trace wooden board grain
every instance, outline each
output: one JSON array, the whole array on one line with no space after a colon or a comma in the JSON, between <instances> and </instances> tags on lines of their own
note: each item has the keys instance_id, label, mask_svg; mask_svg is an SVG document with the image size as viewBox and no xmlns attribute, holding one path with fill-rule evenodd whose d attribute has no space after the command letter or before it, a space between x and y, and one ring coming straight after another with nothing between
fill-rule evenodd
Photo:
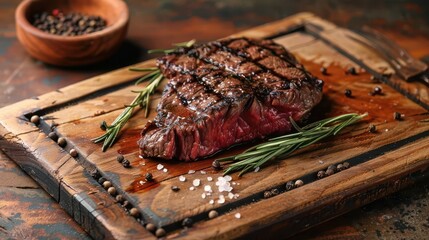
<instances>
[{"instance_id":1,"label":"wooden board grain","mask_svg":"<svg viewBox=\"0 0 429 240\"><path fill-rule=\"evenodd\" d=\"M130 91L142 88L131 83L143 73L129 71L125 68L84 81L34 99L28 99L0 110L0 142L2 149L36 180L95 239L109 238L126 239L155 238L153 234L145 229L146 224L151 223L167 232L167 238L236 238L250 235L263 237L267 228L272 236L288 236L398 190L425 176L429 165L429 152L426 148L429 132L428 113L424 108L394 89L371 80L368 70L381 74L380 66L386 66L385 62L367 49L360 47L345 55L325 41L305 31L305 24L312 23L323 26L325 30L321 34L339 46L350 47L350 43L335 25L308 13L302 13L283 20L258 27L233 35L263 38L270 38L289 49L302 61L307 69L325 81L324 97L320 105L313 111L312 120L350 112L368 113L369 117L334 138L300 151L286 160L273 162L257 173L252 173L240 178L233 174L235 198L230 199L227 195L225 204L217 202L220 195L216 190L212 195L202 198L203 186L208 185L215 189L215 180L223 173L210 168L213 158L189 163L143 159L139 157L136 143L141 129L148 120L153 118L160 93L154 96L149 117L144 119L143 112L137 112L121 134L119 140L112 149L102 153L99 145L91 143L91 139L103 133L98 126L101 121L111 122L136 95ZM124 208L97 182L101 176L111 182L117 193L123 195L130 204ZM351 168L322 179L316 179L316 173L333 164L338 164L346 161L351 164ZM53 130L67 141L67 145L62 148L46 135ZM285 191L285 182L303 179L305 186L289 191ZM122 154L131 161L132 168L124 168L116 160L117 154ZM263 192L276 187L281 194L264 200ZM360 70L358 75L346 75L344 67L355 66ZM183 228L181 223L184 218L191 218L196 225L191 228ZM34 113L42 117L41 123L36 126L28 121ZM236 147L217 156L226 156L241 151L245 147ZM369 93L377 86L382 86L384 94L373 96ZM192 179L201 179L201 185L191 192ZM153 173L155 181L151 183L145 181L144 176L147 172ZM208 219L208 212L214 209L221 215L214 219ZM135 207L140 214L135 218L128 215L131 207ZM405 114L402 121L393 120L393 112ZM368 123L376 124L377 133L368 133ZM155 65L153 60L134 65L138 67ZM322 75L319 70L322 65L328 68L328 75ZM345 89L352 89L353 97L349 98L344 95ZM74 148L79 154L73 158L68 152ZM156 170L160 163L166 168L167 172ZM173 185L181 188L177 193L170 190ZM188 179L184 182L179 181L178 177L183 175ZM421 99L427 101L428 96L416 94ZM352 55L360 62L353 62L348 55ZM358 68L363 65L375 67L372 69ZM235 213L242 213L240 220L235 217ZM189 170L197 171L189 175Z\"/></svg>"}]
</instances>

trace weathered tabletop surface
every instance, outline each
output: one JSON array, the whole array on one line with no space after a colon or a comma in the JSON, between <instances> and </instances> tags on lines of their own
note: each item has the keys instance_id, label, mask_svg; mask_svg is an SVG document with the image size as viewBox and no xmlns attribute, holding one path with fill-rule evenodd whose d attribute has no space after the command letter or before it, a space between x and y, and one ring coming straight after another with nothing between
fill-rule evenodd
<instances>
[{"instance_id":1,"label":"weathered tabletop surface","mask_svg":"<svg viewBox=\"0 0 429 240\"><path fill-rule=\"evenodd\" d=\"M145 53L147 49L164 47L173 42L179 42L195 38L200 41L207 41L223 37L244 29L281 18L302 11L310 11L341 26L355 27L367 24L380 30L408 50L415 56L429 62L429 15L429 5L422 1L397 1L393 3L386 1L362 1L346 4L339 1L302 1L296 2L270 1L174 1L128 1L132 18L127 40L117 54L106 62L93 66L75 69L64 69L48 66L32 59L26 54L17 41L15 33L13 15L19 0L5 0L0 2L0 107L7 105L32 96L37 96L90 77L149 58ZM363 238L396 239L423 239L429 237L429 183L420 183L409 189L404 190L340 217L295 237L297 239L307 238L314 239L359 239ZM84 231L33 181L0 151L0 238L22 239L29 238L88 238Z\"/></svg>"}]
</instances>

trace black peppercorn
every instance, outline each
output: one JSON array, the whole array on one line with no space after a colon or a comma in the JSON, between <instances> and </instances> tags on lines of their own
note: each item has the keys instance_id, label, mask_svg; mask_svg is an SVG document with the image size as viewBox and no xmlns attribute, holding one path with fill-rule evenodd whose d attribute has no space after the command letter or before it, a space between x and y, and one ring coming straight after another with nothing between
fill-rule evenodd
<instances>
[{"instance_id":1,"label":"black peppercorn","mask_svg":"<svg viewBox=\"0 0 429 240\"><path fill-rule=\"evenodd\" d=\"M102 177L101 176L98 180L98 183L103 184L106 180L106 178Z\"/></svg>"},{"instance_id":2,"label":"black peppercorn","mask_svg":"<svg viewBox=\"0 0 429 240\"><path fill-rule=\"evenodd\" d=\"M217 217L218 216L218 212L214 210L211 210L208 215L209 218L212 219Z\"/></svg>"},{"instance_id":3,"label":"black peppercorn","mask_svg":"<svg viewBox=\"0 0 429 240\"><path fill-rule=\"evenodd\" d=\"M350 165L348 162L344 162L343 164L343 168L346 169L347 169L351 166Z\"/></svg>"},{"instance_id":4,"label":"black peppercorn","mask_svg":"<svg viewBox=\"0 0 429 240\"><path fill-rule=\"evenodd\" d=\"M295 181L295 186L296 188L300 187L304 185L304 182L301 180L299 179Z\"/></svg>"},{"instance_id":5,"label":"black peppercorn","mask_svg":"<svg viewBox=\"0 0 429 240\"><path fill-rule=\"evenodd\" d=\"M125 159L122 161L122 163L123 167L128 168L130 167L130 164L129 160Z\"/></svg>"},{"instance_id":6,"label":"black peppercorn","mask_svg":"<svg viewBox=\"0 0 429 240\"><path fill-rule=\"evenodd\" d=\"M101 177L101 176L97 169L93 169L90 171L90 175L95 179L98 181Z\"/></svg>"},{"instance_id":7,"label":"black peppercorn","mask_svg":"<svg viewBox=\"0 0 429 240\"><path fill-rule=\"evenodd\" d=\"M346 72L346 74L355 75L357 74L356 69L353 67L349 67Z\"/></svg>"},{"instance_id":8,"label":"black peppercorn","mask_svg":"<svg viewBox=\"0 0 429 240\"><path fill-rule=\"evenodd\" d=\"M146 182L147 180L148 182L153 181L153 175L149 172L148 171L145 175Z\"/></svg>"},{"instance_id":9,"label":"black peppercorn","mask_svg":"<svg viewBox=\"0 0 429 240\"><path fill-rule=\"evenodd\" d=\"M128 208L132 205L126 200L125 200L122 205L123 207Z\"/></svg>"},{"instance_id":10,"label":"black peppercorn","mask_svg":"<svg viewBox=\"0 0 429 240\"><path fill-rule=\"evenodd\" d=\"M118 194L115 198L117 202L122 203L126 200L125 199L123 196L124 195Z\"/></svg>"},{"instance_id":11,"label":"black peppercorn","mask_svg":"<svg viewBox=\"0 0 429 240\"><path fill-rule=\"evenodd\" d=\"M343 166L344 165L340 163L340 164L337 165L337 171L341 171L344 170Z\"/></svg>"},{"instance_id":12,"label":"black peppercorn","mask_svg":"<svg viewBox=\"0 0 429 240\"><path fill-rule=\"evenodd\" d=\"M348 98L352 97L352 91L350 89L346 89L344 93L346 97L350 97Z\"/></svg>"},{"instance_id":13,"label":"black peppercorn","mask_svg":"<svg viewBox=\"0 0 429 240\"><path fill-rule=\"evenodd\" d=\"M295 186L293 181L288 181L285 186L286 191L292 190Z\"/></svg>"},{"instance_id":14,"label":"black peppercorn","mask_svg":"<svg viewBox=\"0 0 429 240\"><path fill-rule=\"evenodd\" d=\"M50 132L48 135L48 137L52 139L53 141L57 141L58 139L58 137L56 133L54 132Z\"/></svg>"},{"instance_id":15,"label":"black peppercorn","mask_svg":"<svg viewBox=\"0 0 429 240\"><path fill-rule=\"evenodd\" d=\"M323 67L322 68L321 66L320 71L323 75L327 75L327 68Z\"/></svg>"},{"instance_id":16,"label":"black peppercorn","mask_svg":"<svg viewBox=\"0 0 429 240\"><path fill-rule=\"evenodd\" d=\"M67 142L65 138L61 137L59 138L58 138L57 142L60 147L65 147L67 144Z\"/></svg>"},{"instance_id":17,"label":"black peppercorn","mask_svg":"<svg viewBox=\"0 0 429 240\"><path fill-rule=\"evenodd\" d=\"M371 133L375 133L376 131L376 126L374 124L370 124L369 127L369 132Z\"/></svg>"},{"instance_id":18,"label":"black peppercorn","mask_svg":"<svg viewBox=\"0 0 429 240\"><path fill-rule=\"evenodd\" d=\"M120 164L121 163L124 161L124 156L120 154L120 155L117 156L117 160Z\"/></svg>"},{"instance_id":19,"label":"black peppercorn","mask_svg":"<svg viewBox=\"0 0 429 240\"><path fill-rule=\"evenodd\" d=\"M278 195L279 194L279 190L277 188L273 188L272 190L271 188L271 192L273 196Z\"/></svg>"},{"instance_id":20,"label":"black peppercorn","mask_svg":"<svg viewBox=\"0 0 429 240\"><path fill-rule=\"evenodd\" d=\"M219 161L218 160L214 160L212 163L212 165L213 169L218 170L222 169L222 167Z\"/></svg>"},{"instance_id":21,"label":"black peppercorn","mask_svg":"<svg viewBox=\"0 0 429 240\"><path fill-rule=\"evenodd\" d=\"M107 123L104 121L100 123L100 129L104 131L108 130L107 129Z\"/></svg>"},{"instance_id":22,"label":"black peppercorn","mask_svg":"<svg viewBox=\"0 0 429 240\"><path fill-rule=\"evenodd\" d=\"M318 171L317 176L318 179L324 178L325 176L325 171L321 170L322 171Z\"/></svg>"},{"instance_id":23,"label":"black peppercorn","mask_svg":"<svg viewBox=\"0 0 429 240\"><path fill-rule=\"evenodd\" d=\"M115 196L116 195L116 191L115 187L109 187L107 191L110 195Z\"/></svg>"},{"instance_id":24,"label":"black peppercorn","mask_svg":"<svg viewBox=\"0 0 429 240\"><path fill-rule=\"evenodd\" d=\"M137 208L131 208L130 211L130 215L136 218L140 216L140 213Z\"/></svg>"},{"instance_id":25,"label":"black peppercorn","mask_svg":"<svg viewBox=\"0 0 429 240\"><path fill-rule=\"evenodd\" d=\"M268 198L272 197L273 193L272 195L271 191L265 191L264 194L264 198Z\"/></svg>"},{"instance_id":26,"label":"black peppercorn","mask_svg":"<svg viewBox=\"0 0 429 240\"><path fill-rule=\"evenodd\" d=\"M382 93L382 88L380 86L376 86L371 93L371 95L374 95L372 96L377 95L381 95Z\"/></svg>"},{"instance_id":27,"label":"black peppercorn","mask_svg":"<svg viewBox=\"0 0 429 240\"><path fill-rule=\"evenodd\" d=\"M326 176L330 176L334 174L336 172L332 169L329 169L325 172Z\"/></svg>"},{"instance_id":28,"label":"black peppercorn","mask_svg":"<svg viewBox=\"0 0 429 240\"><path fill-rule=\"evenodd\" d=\"M177 186L172 186L171 189L172 191L177 192L181 189Z\"/></svg>"},{"instance_id":29,"label":"black peppercorn","mask_svg":"<svg viewBox=\"0 0 429 240\"><path fill-rule=\"evenodd\" d=\"M333 170L335 173L336 167L335 165L331 165L329 166L328 166L327 170Z\"/></svg>"},{"instance_id":30,"label":"black peppercorn","mask_svg":"<svg viewBox=\"0 0 429 240\"><path fill-rule=\"evenodd\" d=\"M185 218L182 222L182 226L185 227L192 227L193 223L193 220L190 218Z\"/></svg>"},{"instance_id":31,"label":"black peppercorn","mask_svg":"<svg viewBox=\"0 0 429 240\"><path fill-rule=\"evenodd\" d=\"M105 189L107 189L111 187L112 187L112 183L109 181L104 181L103 184L102 184Z\"/></svg>"},{"instance_id":32,"label":"black peppercorn","mask_svg":"<svg viewBox=\"0 0 429 240\"><path fill-rule=\"evenodd\" d=\"M395 120L401 120L402 118L402 114L398 112L394 112L393 117Z\"/></svg>"}]
</instances>

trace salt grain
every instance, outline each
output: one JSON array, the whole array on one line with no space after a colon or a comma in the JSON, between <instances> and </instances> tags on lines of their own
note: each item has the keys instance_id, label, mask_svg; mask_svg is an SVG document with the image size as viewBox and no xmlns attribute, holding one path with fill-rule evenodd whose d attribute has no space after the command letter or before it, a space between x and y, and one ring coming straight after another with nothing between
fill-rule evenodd
<instances>
[{"instance_id":1,"label":"salt grain","mask_svg":"<svg viewBox=\"0 0 429 240\"><path fill-rule=\"evenodd\" d=\"M201 182L200 179L194 179L193 182L193 186L198 187L199 186Z\"/></svg>"},{"instance_id":2,"label":"salt grain","mask_svg":"<svg viewBox=\"0 0 429 240\"><path fill-rule=\"evenodd\" d=\"M209 181L213 181L213 178L211 177L207 177L208 182Z\"/></svg>"},{"instance_id":3,"label":"salt grain","mask_svg":"<svg viewBox=\"0 0 429 240\"><path fill-rule=\"evenodd\" d=\"M188 174L194 174L195 172L195 170L190 170L189 169Z\"/></svg>"},{"instance_id":4,"label":"salt grain","mask_svg":"<svg viewBox=\"0 0 429 240\"><path fill-rule=\"evenodd\" d=\"M206 198L206 194L204 193L203 192L201 196L204 200Z\"/></svg>"},{"instance_id":5,"label":"salt grain","mask_svg":"<svg viewBox=\"0 0 429 240\"><path fill-rule=\"evenodd\" d=\"M234 198L234 194L230 192L228 194L229 199L233 199Z\"/></svg>"},{"instance_id":6,"label":"salt grain","mask_svg":"<svg viewBox=\"0 0 429 240\"><path fill-rule=\"evenodd\" d=\"M209 204L214 204L214 200L213 199L209 201Z\"/></svg>"},{"instance_id":7,"label":"salt grain","mask_svg":"<svg viewBox=\"0 0 429 240\"><path fill-rule=\"evenodd\" d=\"M219 195L219 200L218 198L217 203L221 204L225 203L225 199L224 195Z\"/></svg>"},{"instance_id":8,"label":"salt grain","mask_svg":"<svg viewBox=\"0 0 429 240\"><path fill-rule=\"evenodd\" d=\"M143 185L145 182L141 180L139 182L140 185Z\"/></svg>"},{"instance_id":9,"label":"salt grain","mask_svg":"<svg viewBox=\"0 0 429 240\"><path fill-rule=\"evenodd\" d=\"M158 164L157 166L157 170L161 170L165 167L161 164Z\"/></svg>"},{"instance_id":10,"label":"salt grain","mask_svg":"<svg viewBox=\"0 0 429 240\"><path fill-rule=\"evenodd\" d=\"M167 173L169 171L167 170L169 169L165 168L164 167L163 172Z\"/></svg>"},{"instance_id":11,"label":"salt grain","mask_svg":"<svg viewBox=\"0 0 429 240\"><path fill-rule=\"evenodd\" d=\"M226 175L225 174L224 179L229 182L230 180L231 182L232 178L230 175Z\"/></svg>"},{"instance_id":12,"label":"salt grain","mask_svg":"<svg viewBox=\"0 0 429 240\"><path fill-rule=\"evenodd\" d=\"M184 182L186 181L186 177L182 175L180 176L179 177L179 181Z\"/></svg>"},{"instance_id":13,"label":"salt grain","mask_svg":"<svg viewBox=\"0 0 429 240\"><path fill-rule=\"evenodd\" d=\"M236 217L234 218L240 219L241 218L241 214L240 213L236 213L234 216Z\"/></svg>"},{"instance_id":14,"label":"salt grain","mask_svg":"<svg viewBox=\"0 0 429 240\"><path fill-rule=\"evenodd\" d=\"M192 191L195 190L195 187L192 186L188 189Z\"/></svg>"},{"instance_id":15,"label":"salt grain","mask_svg":"<svg viewBox=\"0 0 429 240\"><path fill-rule=\"evenodd\" d=\"M259 172L260 168L261 167L256 167L254 171L255 172Z\"/></svg>"},{"instance_id":16,"label":"salt grain","mask_svg":"<svg viewBox=\"0 0 429 240\"><path fill-rule=\"evenodd\" d=\"M206 171L201 170L200 173L202 174L206 174Z\"/></svg>"},{"instance_id":17,"label":"salt grain","mask_svg":"<svg viewBox=\"0 0 429 240\"><path fill-rule=\"evenodd\" d=\"M212 192L212 189L210 185L205 185L204 187L204 191L208 192Z\"/></svg>"}]
</instances>

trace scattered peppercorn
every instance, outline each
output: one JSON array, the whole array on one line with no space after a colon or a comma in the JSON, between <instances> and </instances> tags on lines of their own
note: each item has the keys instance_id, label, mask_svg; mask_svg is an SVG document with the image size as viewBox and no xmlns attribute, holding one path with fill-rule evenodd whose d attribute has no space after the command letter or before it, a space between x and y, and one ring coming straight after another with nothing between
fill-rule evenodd
<instances>
[{"instance_id":1,"label":"scattered peppercorn","mask_svg":"<svg viewBox=\"0 0 429 240\"><path fill-rule=\"evenodd\" d=\"M285 186L285 188L287 191L291 190L295 187L293 181L288 181Z\"/></svg>"},{"instance_id":2,"label":"scattered peppercorn","mask_svg":"<svg viewBox=\"0 0 429 240\"><path fill-rule=\"evenodd\" d=\"M182 226L185 227L192 227L193 223L193 220L190 218L185 218L182 222Z\"/></svg>"},{"instance_id":3,"label":"scattered peppercorn","mask_svg":"<svg viewBox=\"0 0 429 240\"><path fill-rule=\"evenodd\" d=\"M335 173L336 167L335 165L331 165L329 166L328 166L327 170L333 170Z\"/></svg>"},{"instance_id":4,"label":"scattered peppercorn","mask_svg":"<svg viewBox=\"0 0 429 240\"><path fill-rule=\"evenodd\" d=\"M326 174L325 171L321 170L322 171L318 171L317 176L318 179L324 178Z\"/></svg>"},{"instance_id":5,"label":"scattered peppercorn","mask_svg":"<svg viewBox=\"0 0 429 240\"><path fill-rule=\"evenodd\" d=\"M31 116L30 120L33 124L38 125L40 121L40 117L38 115L35 115Z\"/></svg>"},{"instance_id":6,"label":"scattered peppercorn","mask_svg":"<svg viewBox=\"0 0 429 240\"><path fill-rule=\"evenodd\" d=\"M57 142L60 147L65 147L67 144L67 142L65 138L61 137L59 138L58 138Z\"/></svg>"},{"instance_id":7,"label":"scattered peppercorn","mask_svg":"<svg viewBox=\"0 0 429 240\"><path fill-rule=\"evenodd\" d=\"M106 178L102 177L101 176L98 180L98 183L103 184L106 180Z\"/></svg>"},{"instance_id":8,"label":"scattered peppercorn","mask_svg":"<svg viewBox=\"0 0 429 240\"><path fill-rule=\"evenodd\" d=\"M336 172L332 169L327 169L326 173L325 171L326 176L330 176L334 174Z\"/></svg>"},{"instance_id":9,"label":"scattered peppercorn","mask_svg":"<svg viewBox=\"0 0 429 240\"><path fill-rule=\"evenodd\" d=\"M374 124L370 124L369 127L369 132L371 133L375 133L376 131L376 126Z\"/></svg>"},{"instance_id":10,"label":"scattered peppercorn","mask_svg":"<svg viewBox=\"0 0 429 240\"><path fill-rule=\"evenodd\" d=\"M352 97L352 91L350 89L346 89L345 92L345 96L349 98Z\"/></svg>"},{"instance_id":11,"label":"scattered peppercorn","mask_svg":"<svg viewBox=\"0 0 429 240\"><path fill-rule=\"evenodd\" d=\"M356 75L357 73L355 68L353 67L349 67L346 72L346 74Z\"/></svg>"},{"instance_id":12,"label":"scattered peppercorn","mask_svg":"<svg viewBox=\"0 0 429 240\"><path fill-rule=\"evenodd\" d=\"M395 120L401 120L402 118L402 114L398 112L394 112L393 117Z\"/></svg>"},{"instance_id":13,"label":"scattered peppercorn","mask_svg":"<svg viewBox=\"0 0 429 240\"><path fill-rule=\"evenodd\" d=\"M130 167L130 164L129 160L125 159L122 161L122 163L123 167L128 168Z\"/></svg>"},{"instance_id":14,"label":"scattered peppercorn","mask_svg":"<svg viewBox=\"0 0 429 240\"><path fill-rule=\"evenodd\" d=\"M48 137L52 139L53 141L57 141L58 139L58 137L56 133L54 132L50 132L48 135Z\"/></svg>"},{"instance_id":15,"label":"scattered peppercorn","mask_svg":"<svg viewBox=\"0 0 429 240\"><path fill-rule=\"evenodd\" d=\"M153 181L153 175L149 172L148 171L145 175L145 177L146 181L150 181L148 182Z\"/></svg>"},{"instance_id":16,"label":"scattered peppercorn","mask_svg":"<svg viewBox=\"0 0 429 240\"><path fill-rule=\"evenodd\" d=\"M155 233L156 237L163 237L166 233L164 229L162 228L158 228Z\"/></svg>"},{"instance_id":17,"label":"scattered peppercorn","mask_svg":"<svg viewBox=\"0 0 429 240\"><path fill-rule=\"evenodd\" d=\"M322 68L321 66L320 71L323 75L327 75L327 68L323 67Z\"/></svg>"},{"instance_id":18,"label":"scattered peppercorn","mask_svg":"<svg viewBox=\"0 0 429 240\"><path fill-rule=\"evenodd\" d=\"M154 224L150 223L148 223L145 228L147 228L145 229L151 232L154 232L156 230L156 226Z\"/></svg>"},{"instance_id":19,"label":"scattered peppercorn","mask_svg":"<svg viewBox=\"0 0 429 240\"><path fill-rule=\"evenodd\" d=\"M132 205L126 200L125 200L122 205L123 207L128 208Z\"/></svg>"},{"instance_id":20,"label":"scattered peppercorn","mask_svg":"<svg viewBox=\"0 0 429 240\"><path fill-rule=\"evenodd\" d=\"M217 170L221 170L222 168L222 167L219 161L218 160L214 160L212 163L212 165L213 169Z\"/></svg>"},{"instance_id":21,"label":"scattered peppercorn","mask_svg":"<svg viewBox=\"0 0 429 240\"><path fill-rule=\"evenodd\" d=\"M177 192L181 189L177 186L172 186L171 189L172 191Z\"/></svg>"},{"instance_id":22,"label":"scattered peppercorn","mask_svg":"<svg viewBox=\"0 0 429 240\"><path fill-rule=\"evenodd\" d=\"M381 95L382 93L382 88L380 86L376 86L371 93L372 96L377 95Z\"/></svg>"},{"instance_id":23,"label":"scattered peppercorn","mask_svg":"<svg viewBox=\"0 0 429 240\"><path fill-rule=\"evenodd\" d=\"M104 121L100 123L100 129L104 131L108 130L107 129L107 123Z\"/></svg>"},{"instance_id":24,"label":"scattered peppercorn","mask_svg":"<svg viewBox=\"0 0 429 240\"><path fill-rule=\"evenodd\" d=\"M273 196L274 195L270 192L272 191L265 191L264 194L264 198L269 198Z\"/></svg>"},{"instance_id":25,"label":"scattered peppercorn","mask_svg":"<svg viewBox=\"0 0 429 240\"><path fill-rule=\"evenodd\" d=\"M103 184L102 184L105 189L107 189L111 187L112 187L112 183L109 181L104 181Z\"/></svg>"},{"instance_id":26,"label":"scattered peppercorn","mask_svg":"<svg viewBox=\"0 0 429 240\"><path fill-rule=\"evenodd\" d=\"M117 160L120 164L121 163L124 161L124 156L120 154L117 156Z\"/></svg>"},{"instance_id":27,"label":"scattered peppercorn","mask_svg":"<svg viewBox=\"0 0 429 240\"><path fill-rule=\"evenodd\" d=\"M106 21L99 16L92 16L86 15L79 13L68 13L66 14L57 9L54 9L51 14L44 12L40 14L35 14L33 17L32 25L41 30L48 33L65 36L75 36L92 33L104 29L106 26Z\"/></svg>"},{"instance_id":28,"label":"scattered peppercorn","mask_svg":"<svg viewBox=\"0 0 429 240\"><path fill-rule=\"evenodd\" d=\"M78 153L75 149L71 149L69 152L70 155L75 158L76 156L77 158Z\"/></svg>"},{"instance_id":29,"label":"scattered peppercorn","mask_svg":"<svg viewBox=\"0 0 429 240\"><path fill-rule=\"evenodd\" d=\"M98 181L101 177L101 176L97 169L93 169L90 171L90 175L95 179Z\"/></svg>"},{"instance_id":30,"label":"scattered peppercorn","mask_svg":"<svg viewBox=\"0 0 429 240\"><path fill-rule=\"evenodd\" d=\"M272 190L271 188L271 192L273 196L278 195L279 194L279 190L277 188L273 188Z\"/></svg>"},{"instance_id":31,"label":"scattered peppercorn","mask_svg":"<svg viewBox=\"0 0 429 240\"><path fill-rule=\"evenodd\" d=\"M218 212L214 210L211 210L208 215L209 218L212 219L218 217Z\"/></svg>"},{"instance_id":32,"label":"scattered peppercorn","mask_svg":"<svg viewBox=\"0 0 429 240\"><path fill-rule=\"evenodd\" d=\"M295 181L295 186L296 188L300 187L304 185L304 182L301 180L299 179Z\"/></svg>"},{"instance_id":33,"label":"scattered peppercorn","mask_svg":"<svg viewBox=\"0 0 429 240\"><path fill-rule=\"evenodd\" d=\"M348 169L350 166L351 165L347 162L344 162L343 165L344 169Z\"/></svg>"},{"instance_id":34,"label":"scattered peppercorn","mask_svg":"<svg viewBox=\"0 0 429 240\"><path fill-rule=\"evenodd\" d=\"M372 75L370 79L372 81L375 83L379 83L380 81L378 78Z\"/></svg>"},{"instance_id":35,"label":"scattered peppercorn","mask_svg":"<svg viewBox=\"0 0 429 240\"><path fill-rule=\"evenodd\" d=\"M337 165L337 171L341 171L345 169L343 169L343 163L342 165L341 163Z\"/></svg>"},{"instance_id":36,"label":"scattered peppercorn","mask_svg":"<svg viewBox=\"0 0 429 240\"><path fill-rule=\"evenodd\" d=\"M131 208L130 211L130 215L136 218L140 216L140 213L137 208Z\"/></svg>"},{"instance_id":37,"label":"scattered peppercorn","mask_svg":"<svg viewBox=\"0 0 429 240\"><path fill-rule=\"evenodd\" d=\"M109 187L107 191L110 195L115 196L116 194L116 189L113 187Z\"/></svg>"},{"instance_id":38,"label":"scattered peppercorn","mask_svg":"<svg viewBox=\"0 0 429 240\"><path fill-rule=\"evenodd\" d=\"M118 194L115 198L117 202L122 203L126 200L125 199L123 196L124 195Z\"/></svg>"}]
</instances>

